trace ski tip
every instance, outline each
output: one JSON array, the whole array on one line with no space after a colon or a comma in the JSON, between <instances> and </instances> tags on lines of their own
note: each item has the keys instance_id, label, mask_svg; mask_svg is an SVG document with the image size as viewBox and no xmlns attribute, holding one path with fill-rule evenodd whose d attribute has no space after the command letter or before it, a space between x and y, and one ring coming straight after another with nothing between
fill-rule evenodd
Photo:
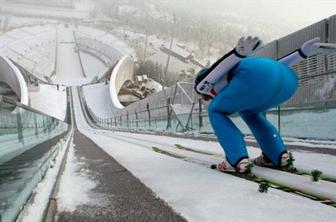
<instances>
[{"instance_id":1,"label":"ski tip","mask_svg":"<svg viewBox=\"0 0 336 222\"><path fill-rule=\"evenodd\" d=\"M217 164L213 164L209 167L212 169L217 169Z\"/></svg>"}]
</instances>

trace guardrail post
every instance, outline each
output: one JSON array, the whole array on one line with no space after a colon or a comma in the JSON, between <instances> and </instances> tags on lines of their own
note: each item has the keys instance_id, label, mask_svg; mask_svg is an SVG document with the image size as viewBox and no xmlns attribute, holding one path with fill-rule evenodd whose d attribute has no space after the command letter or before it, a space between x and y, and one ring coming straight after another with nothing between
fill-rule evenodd
<instances>
[{"instance_id":1,"label":"guardrail post","mask_svg":"<svg viewBox=\"0 0 336 222\"><path fill-rule=\"evenodd\" d=\"M1 109L3 102L3 97L4 96L0 95L0 109Z\"/></svg>"},{"instance_id":2,"label":"guardrail post","mask_svg":"<svg viewBox=\"0 0 336 222\"><path fill-rule=\"evenodd\" d=\"M202 111L202 99L199 99L199 129L200 131L203 126L203 122Z\"/></svg>"},{"instance_id":3,"label":"guardrail post","mask_svg":"<svg viewBox=\"0 0 336 222\"><path fill-rule=\"evenodd\" d=\"M37 124L36 113L34 113L34 120L35 134L36 138L38 135L38 128Z\"/></svg>"},{"instance_id":4,"label":"guardrail post","mask_svg":"<svg viewBox=\"0 0 336 222\"><path fill-rule=\"evenodd\" d=\"M126 115L127 125L127 129L129 129L129 115L128 111Z\"/></svg>"},{"instance_id":5,"label":"guardrail post","mask_svg":"<svg viewBox=\"0 0 336 222\"><path fill-rule=\"evenodd\" d=\"M138 114L135 110L136 123L136 127L138 130Z\"/></svg>"},{"instance_id":6,"label":"guardrail post","mask_svg":"<svg viewBox=\"0 0 336 222\"><path fill-rule=\"evenodd\" d=\"M52 125L51 119L48 118L47 121L47 130L49 136L51 132L51 123Z\"/></svg>"},{"instance_id":7,"label":"guardrail post","mask_svg":"<svg viewBox=\"0 0 336 222\"><path fill-rule=\"evenodd\" d=\"M151 127L151 114L149 104L148 102L146 106L148 113L148 117L149 127Z\"/></svg>"},{"instance_id":8,"label":"guardrail post","mask_svg":"<svg viewBox=\"0 0 336 222\"><path fill-rule=\"evenodd\" d=\"M116 129L117 127L117 117L115 115L114 119Z\"/></svg>"},{"instance_id":9,"label":"guardrail post","mask_svg":"<svg viewBox=\"0 0 336 222\"><path fill-rule=\"evenodd\" d=\"M43 123L43 132L45 135L46 131L46 127L45 118L42 123Z\"/></svg>"},{"instance_id":10,"label":"guardrail post","mask_svg":"<svg viewBox=\"0 0 336 222\"><path fill-rule=\"evenodd\" d=\"M171 109L170 111L171 98L167 98L166 107L167 105L167 126L166 128L167 130L171 128Z\"/></svg>"},{"instance_id":11,"label":"guardrail post","mask_svg":"<svg viewBox=\"0 0 336 222\"><path fill-rule=\"evenodd\" d=\"M120 125L121 129L123 125L122 122L122 115L120 115Z\"/></svg>"},{"instance_id":12,"label":"guardrail post","mask_svg":"<svg viewBox=\"0 0 336 222\"><path fill-rule=\"evenodd\" d=\"M21 143L25 142L23 140L23 126L22 122L21 113L22 112L18 111L16 117L17 115L17 125L18 137L18 141Z\"/></svg>"}]
</instances>

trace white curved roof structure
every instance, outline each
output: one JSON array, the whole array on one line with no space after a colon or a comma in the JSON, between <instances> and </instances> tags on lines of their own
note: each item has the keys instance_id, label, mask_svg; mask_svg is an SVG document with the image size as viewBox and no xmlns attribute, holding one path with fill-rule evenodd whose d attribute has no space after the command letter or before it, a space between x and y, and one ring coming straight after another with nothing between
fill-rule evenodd
<instances>
[{"instance_id":1,"label":"white curved roof structure","mask_svg":"<svg viewBox=\"0 0 336 222\"><path fill-rule=\"evenodd\" d=\"M110 83L109 87L111 99L113 104L113 109L123 109L124 107L120 102L118 98L118 94L123 84L128 80L133 80L134 78L134 60L129 56L124 56L118 63L113 70L110 79Z\"/></svg>"},{"instance_id":2,"label":"white curved roof structure","mask_svg":"<svg viewBox=\"0 0 336 222\"><path fill-rule=\"evenodd\" d=\"M28 105L29 99L28 94L28 90L27 85L20 71L9 59L2 55L0 55L0 82L3 82L7 84L13 91L19 99L19 102L25 105Z\"/></svg>"}]
</instances>

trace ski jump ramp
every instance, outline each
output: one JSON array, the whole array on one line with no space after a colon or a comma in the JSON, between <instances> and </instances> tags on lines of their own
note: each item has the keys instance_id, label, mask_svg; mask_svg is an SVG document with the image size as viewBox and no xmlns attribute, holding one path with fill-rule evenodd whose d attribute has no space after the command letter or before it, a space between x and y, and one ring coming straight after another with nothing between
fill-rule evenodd
<instances>
[{"instance_id":1,"label":"ski jump ramp","mask_svg":"<svg viewBox=\"0 0 336 222\"><path fill-rule=\"evenodd\" d=\"M17 67L6 57L2 55L0 55L0 82L3 82L7 84L13 91L19 99L19 102L25 105L28 105L29 99L28 92L28 88L26 83L21 73Z\"/></svg>"},{"instance_id":2,"label":"ski jump ramp","mask_svg":"<svg viewBox=\"0 0 336 222\"><path fill-rule=\"evenodd\" d=\"M134 81L134 59L130 56L123 56L116 65L111 73L110 78L109 85L105 85L105 83L101 83L90 85L83 86L83 96L84 96L88 106L92 111L98 118L110 118L116 115L116 113L124 113L126 109L120 102L118 96L120 90L124 83L129 80Z\"/></svg>"}]
</instances>

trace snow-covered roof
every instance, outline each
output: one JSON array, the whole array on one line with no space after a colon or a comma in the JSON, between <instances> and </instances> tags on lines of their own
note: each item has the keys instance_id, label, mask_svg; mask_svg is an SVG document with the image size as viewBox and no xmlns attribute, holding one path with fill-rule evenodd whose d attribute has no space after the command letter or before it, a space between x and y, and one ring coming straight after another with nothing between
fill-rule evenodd
<instances>
[{"instance_id":1,"label":"snow-covered roof","mask_svg":"<svg viewBox=\"0 0 336 222\"><path fill-rule=\"evenodd\" d=\"M156 92L158 92L162 90L162 85L154 80L152 79L148 79L148 80L145 84L146 88L153 89L155 89Z\"/></svg>"},{"instance_id":2,"label":"snow-covered roof","mask_svg":"<svg viewBox=\"0 0 336 222\"><path fill-rule=\"evenodd\" d=\"M192 54L193 53L189 52L186 50L175 44L173 44L172 47L171 51L172 51L177 54L185 58L186 58ZM164 47L164 48L169 50L170 48L170 43L165 43L161 46L163 47Z\"/></svg>"},{"instance_id":3,"label":"snow-covered roof","mask_svg":"<svg viewBox=\"0 0 336 222\"><path fill-rule=\"evenodd\" d=\"M168 69L168 71L172 72L176 72L178 73L182 71L183 70L187 71L187 70L192 68L198 71L199 67L191 63L186 63L178 59L173 56L170 56L170 61ZM158 63L164 66L166 65L168 56L167 54L162 52L161 50L153 55L147 58L149 60L155 63L157 62Z\"/></svg>"}]
</instances>

